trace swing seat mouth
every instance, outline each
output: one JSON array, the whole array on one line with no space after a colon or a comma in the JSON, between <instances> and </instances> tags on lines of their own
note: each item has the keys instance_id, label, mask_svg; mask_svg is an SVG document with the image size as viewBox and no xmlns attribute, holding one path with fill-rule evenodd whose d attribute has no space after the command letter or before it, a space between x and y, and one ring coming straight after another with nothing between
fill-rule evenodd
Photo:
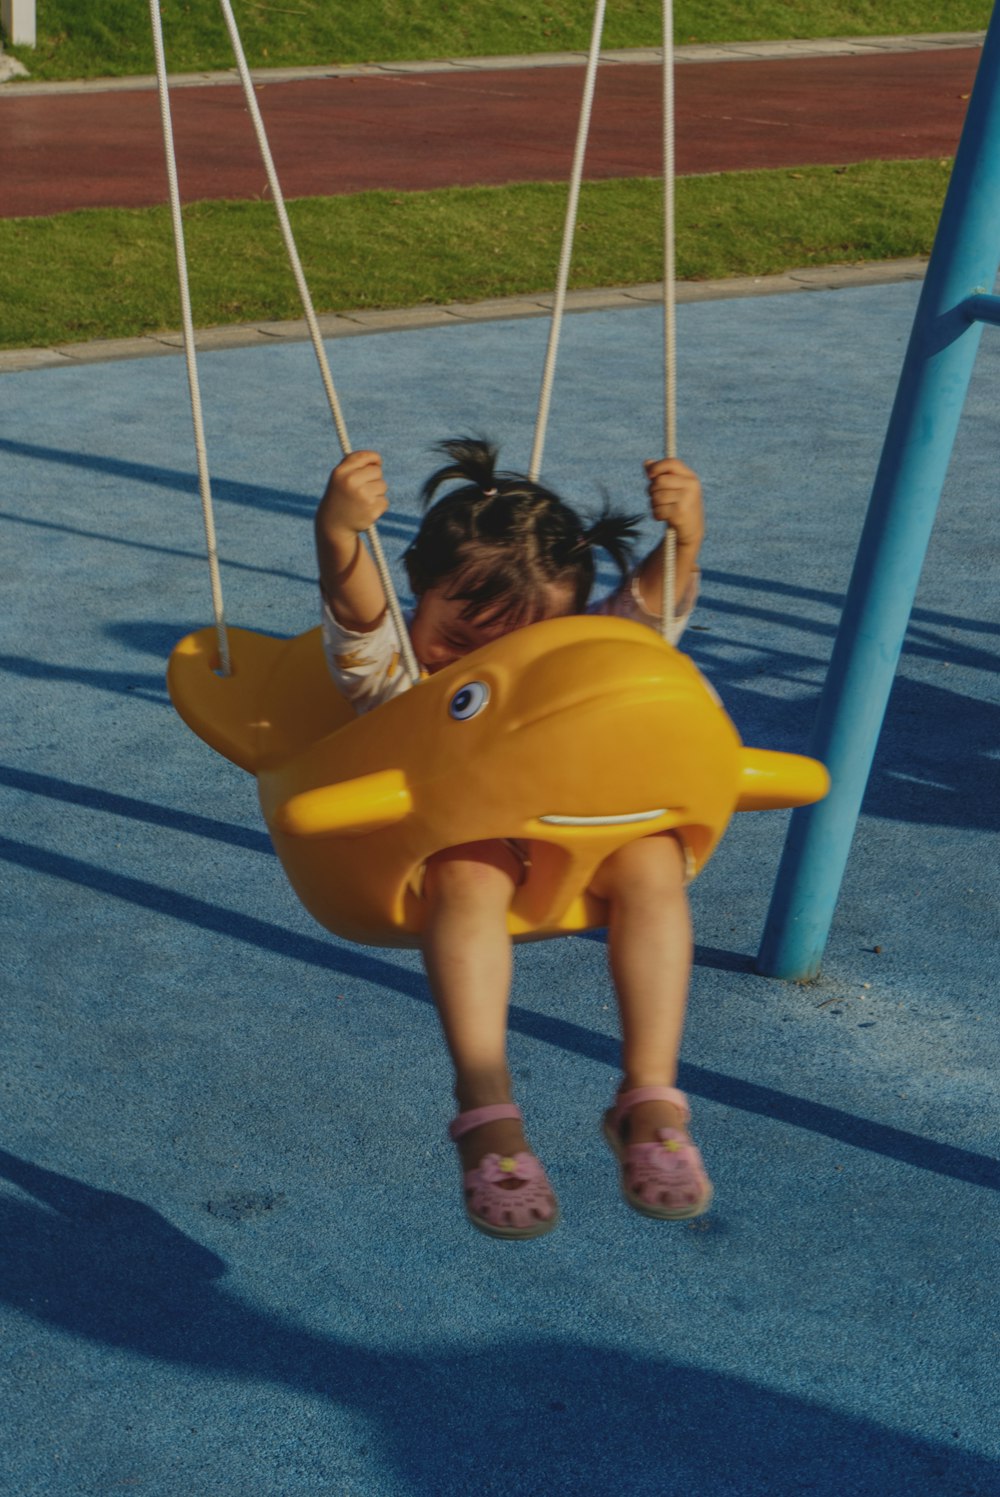
<instances>
[{"instance_id":1,"label":"swing seat mouth","mask_svg":"<svg viewBox=\"0 0 1000 1497\"><path fill-rule=\"evenodd\" d=\"M555 814L540 815L536 818L540 824L561 827L607 827L640 824L657 820L666 815L669 808L661 807L647 811L595 816L586 816Z\"/></svg>"}]
</instances>

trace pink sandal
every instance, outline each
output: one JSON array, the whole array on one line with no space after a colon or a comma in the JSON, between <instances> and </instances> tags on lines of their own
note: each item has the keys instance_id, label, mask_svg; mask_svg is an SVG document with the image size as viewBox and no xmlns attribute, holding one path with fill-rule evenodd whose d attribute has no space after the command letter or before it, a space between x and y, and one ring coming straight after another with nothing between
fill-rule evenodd
<instances>
[{"instance_id":1,"label":"pink sandal","mask_svg":"<svg viewBox=\"0 0 1000 1497\"><path fill-rule=\"evenodd\" d=\"M486 1154L474 1168L464 1173L465 1206L468 1219L480 1231L499 1238L523 1240L540 1236L551 1230L558 1222L558 1208L555 1196L542 1165L532 1153L520 1152L507 1157L494 1153ZM501 1103L461 1112L449 1126L449 1135L454 1142L482 1124L503 1119L521 1119L521 1111L514 1103ZM510 1180L521 1181L518 1189L505 1189L503 1183Z\"/></svg>"},{"instance_id":2,"label":"pink sandal","mask_svg":"<svg viewBox=\"0 0 1000 1497\"><path fill-rule=\"evenodd\" d=\"M627 1203L642 1214L659 1219L680 1220L696 1217L707 1210L712 1200L713 1189L704 1169L700 1154L685 1130L659 1128L655 1142L629 1144L622 1139L621 1124L633 1107L645 1101L668 1101L681 1108L685 1125L691 1115L685 1094L673 1087L651 1086L638 1088L619 1094L613 1107L606 1112L602 1124L604 1135L619 1161L622 1192Z\"/></svg>"}]
</instances>

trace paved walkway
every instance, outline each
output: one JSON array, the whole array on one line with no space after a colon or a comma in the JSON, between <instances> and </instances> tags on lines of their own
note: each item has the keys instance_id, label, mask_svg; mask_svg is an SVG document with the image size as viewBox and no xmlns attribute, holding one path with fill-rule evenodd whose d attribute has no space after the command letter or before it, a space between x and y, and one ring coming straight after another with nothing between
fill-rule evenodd
<instances>
[{"instance_id":1,"label":"paved walkway","mask_svg":"<svg viewBox=\"0 0 1000 1497\"><path fill-rule=\"evenodd\" d=\"M490 59L378 69L302 70L262 79L258 93L284 190L289 198L382 188L403 190L564 178L568 173L581 87L581 60L563 56L541 66L538 59ZM978 37L949 37L700 50L677 69L677 164L681 173L950 155L955 149L978 58ZM0 216L45 215L84 207L153 205L164 201L166 191L157 101L147 79L127 85L14 85L0 92L0 139L5 143ZM240 91L229 74L189 79L174 94L173 111L184 200L259 197L267 188ZM586 171L591 179L658 174L660 167L660 68L644 54L615 53L600 75Z\"/></svg>"}]
</instances>

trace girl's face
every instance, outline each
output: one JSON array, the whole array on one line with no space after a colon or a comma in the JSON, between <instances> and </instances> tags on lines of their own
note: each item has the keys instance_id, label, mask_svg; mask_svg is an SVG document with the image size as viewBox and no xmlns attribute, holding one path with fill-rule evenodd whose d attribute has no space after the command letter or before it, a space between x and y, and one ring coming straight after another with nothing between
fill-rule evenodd
<instances>
[{"instance_id":1,"label":"girl's face","mask_svg":"<svg viewBox=\"0 0 1000 1497\"><path fill-rule=\"evenodd\" d=\"M482 646L512 631L509 619L499 618L489 611L466 619L462 616L468 604L465 600L448 596L442 586L430 588L420 597L410 630L414 651L421 665L432 674ZM572 612L573 587L554 583L547 586L544 610L537 619L564 616Z\"/></svg>"}]
</instances>

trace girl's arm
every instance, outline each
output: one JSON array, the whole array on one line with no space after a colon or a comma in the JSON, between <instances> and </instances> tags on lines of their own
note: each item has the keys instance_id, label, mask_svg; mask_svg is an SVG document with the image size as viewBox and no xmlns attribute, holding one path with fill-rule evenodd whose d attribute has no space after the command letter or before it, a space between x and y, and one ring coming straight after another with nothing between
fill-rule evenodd
<instances>
[{"instance_id":1,"label":"girl's arm","mask_svg":"<svg viewBox=\"0 0 1000 1497\"><path fill-rule=\"evenodd\" d=\"M315 516L315 534L321 589L338 623L353 632L366 632L377 626L386 611L386 600L374 563L361 536L389 507L380 456L372 451L354 451L334 468Z\"/></svg>"},{"instance_id":2,"label":"girl's arm","mask_svg":"<svg viewBox=\"0 0 1000 1497\"><path fill-rule=\"evenodd\" d=\"M684 598L697 570L697 559L704 536L704 516L700 481L693 471L676 458L645 462L652 515L658 520L669 523L676 533L676 553L675 596L678 603ZM661 613L663 584L663 545L658 543L641 564L637 574L640 593L647 609L657 616Z\"/></svg>"}]
</instances>

